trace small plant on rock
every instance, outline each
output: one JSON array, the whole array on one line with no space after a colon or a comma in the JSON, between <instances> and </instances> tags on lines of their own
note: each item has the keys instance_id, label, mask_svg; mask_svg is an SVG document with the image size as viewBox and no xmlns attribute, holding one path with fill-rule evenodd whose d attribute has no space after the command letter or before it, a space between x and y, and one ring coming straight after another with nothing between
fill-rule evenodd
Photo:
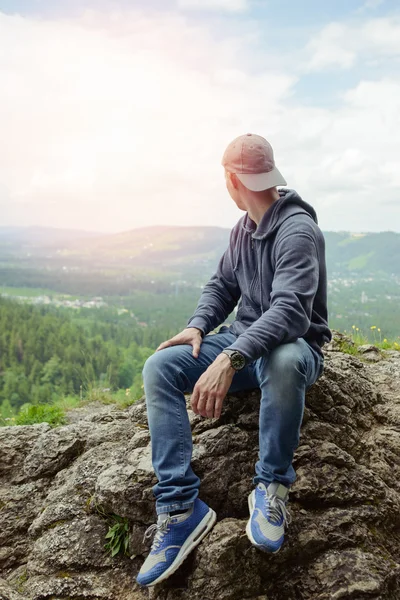
<instances>
[{"instance_id":1,"label":"small plant on rock","mask_svg":"<svg viewBox=\"0 0 400 600\"><path fill-rule=\"evenodd\" d=\"M105 537L109 539L105 546L106 550L110 552L112 557L119 553L122 550L124 554L128 555L129 539L129 527L128 518L113 514L109 516L114 522L110 527L108 532Z\"/></svg>"},{"instance_id":2,"label":"small plant on rock","mask_svg":"<svg viewBox=\"0 0 400 600\"><path fill-rule=\"evenodd\" d=\"M96 503L93 496L90 496L85 505L85 511L88 512L93 509L104 519L109 526L108 532L105 537L108 540L104 546L105 550L111 554L112 558L121 552L125 555L129 555L128 549L129 547L129 522L127 517L122 517L114 513L107 513L102 506Z\"/></svg>"}]
</instances>

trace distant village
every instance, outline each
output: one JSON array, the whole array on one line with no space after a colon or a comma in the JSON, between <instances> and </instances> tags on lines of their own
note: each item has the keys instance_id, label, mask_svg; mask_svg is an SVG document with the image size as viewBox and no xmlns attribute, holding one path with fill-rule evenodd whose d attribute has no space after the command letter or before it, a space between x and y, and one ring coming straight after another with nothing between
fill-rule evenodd
<instances>
[{"instance_id":1,"label":"distant village","mask_svg":"<svg viewBox=\"0 0 400 600\"><path fill-rule=\"evenodd\" d=\"M14 300L37 305L50 305L75 309L88 308L88 309L108 307L109 305L104 301L102 297L94 297L90 300L75 299L71 300L62 298L54 297L54 298L47 295L33 296L12 295L5 293L0 293L0 297L7 297ZM118 315L129 314L131 318L133 318L139 326L146 327L149 325L145 322L139 321L134 313L125 308L119 308L117 311Z\"/></svg>"},{"instance_id":2,"label":"distant village","mask_svg":"<svg viewBox=\"0 0 400 600\"><path fill-rule=\"evenodd\" d=\"M79 299L70 300L61 298L54 298L47 295L33 296L12 295L2 292L1 297L8 297L12 299L39 305L52 305L78 309L81 308L99 308L108 306L106 302L104 302L102 297L95 297L88 301Z\"/></svg>"}]
</instances>

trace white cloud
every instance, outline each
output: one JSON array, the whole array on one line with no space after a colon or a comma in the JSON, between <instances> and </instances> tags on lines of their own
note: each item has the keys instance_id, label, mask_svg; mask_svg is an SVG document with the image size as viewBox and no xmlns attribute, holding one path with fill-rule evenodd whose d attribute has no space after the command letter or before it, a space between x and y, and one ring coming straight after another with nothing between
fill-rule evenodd
<instances>
[{"instance_id":1,"label":"white cloud","mask_svg":"<svg viewBox=\"0 0 400 600\"><path fill-rule=\"evenodd\" d=\"M359 63L374 61L374 65L385 62L386 67L389 60L396 60L396 69L399 65L400 55L400 18L390 17L372 19L356 23L345 23L335 22L324 27L308 44L306 50L308 54L307 69L311 71L320 71L334 67L346 69L353 67Z\"/></svg>"},{"instance_id":2,"label":"white cloud","mask_svg":"<svg viewBox=\"0 0 400 600\"><path fill-rule=\"evenodd\" d=\"M373 10L377 8L382 5L385 1L386 0L367 0L363 6L362 8L368 10Z\"/></svg>"},{"instance_id":3,"label":"white cloud","mask_svg":"<svg viewBox=\"0 0 400 600\"><path fill-rule=\"evenodd\" d=\"M399 173L395 165L400 155L400 140L395 133L400 128L400 116L397 108L400 104L400 81L396 82L382 79L378 81L363 81L343 95L343 105L335 109L299 108L291 114L284 128L293 132L282 151L289 168L287 176L292 185L300 190L306 190L319 209L320 221L324 229L372 230L391 229L400 230Z\"/></svg>"},{"instance_id":4,"label":"white cloud","mask_svg":"<svg viewBox=\"0 0 400 600\"><path fill-rule=\"evenodd\" d=\"M0 14L0 53L3 57L0 84L0 196L3 224L36 224L116 231L152 224L205 225L232 226L241 215L226 191L220 160L226 145L237 135L251 131L267 136L274 146L277 163L290 185L316 207L322 228L360 230L392 229L400 224L398 159L400 152L399 128L400 78L393 76L376 81L361 81L343 94L341 105L330 109L301 105L292 92L300 73L300 65L293 64L293 71L254 72L249 41L225 36L219 41L212 38L205 26L192 26L183 16L146 15L142 12L102 15L92 12L74 21L36 21ZM265 64L274 64L274 56L265 56Z\"/></svg>"},{"instance_id":5,"label":"white cloud","mask_svg":"<svg viewBox=\"0 0 400 600\"><path fill-rule=\"evenodd\" d=\"M345 26L340 23L332 23L325 27L322 32L313 39L308 45L308 50L311 56L308 65L309 70L313 71L317 71L333 65L343 68L349 68L354 65L356 58L354 51L341 44L345 35Z\"/></svg>"},{"instance_id":6,"label":"white cloud","mask_svg":"<svg viewBox=\"0 0 400 600\"><path fill-rule=\"evenodd\" d=\"M248 0L177 0L177 7L184 10L198 10L236 12L242 12L248 10L249 6Z\"/></svg>"}]
</instances>

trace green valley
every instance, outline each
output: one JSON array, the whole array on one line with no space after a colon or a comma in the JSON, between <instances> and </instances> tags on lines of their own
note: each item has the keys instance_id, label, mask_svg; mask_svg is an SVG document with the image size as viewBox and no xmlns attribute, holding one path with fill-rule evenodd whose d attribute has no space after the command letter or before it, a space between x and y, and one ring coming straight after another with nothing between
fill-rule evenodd
<instances>
[{"instance_id":1,"label":"green valley","mask_svg":"<svg viewBox=\"0 0 400 600\"><path fill-rule=\"evenodd\" d=\"M38 229L0 228L0 399L0 420L2 424L29 422L28 411L40 406L67 407L90 399L127 405L143 394L141 370L146 359L160 343L185 327L197 304L202 288L214 271L229 241L229 229L214 227L149 227L113 235ZM400 235L392 232L353 234L346 232L325 232L328 279L329 327L381 344L400 348ZM225 322L232 322L235 312Z\"/></svg>"}]
</instances>

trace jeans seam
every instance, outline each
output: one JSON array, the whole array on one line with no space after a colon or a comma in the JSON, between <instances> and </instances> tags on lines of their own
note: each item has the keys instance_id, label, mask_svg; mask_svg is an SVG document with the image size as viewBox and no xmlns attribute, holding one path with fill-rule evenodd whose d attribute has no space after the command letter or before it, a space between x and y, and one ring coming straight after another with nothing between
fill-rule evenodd
<instances>
[{"instance_id":1,"label":"jeans seam","mask_svg":"<svg viewBox=\"0 0 400 600\"><path fill-rule=\"evenodd\" d=\"M176 405L179 422L179 433L180 439L179 444L180 448L181 470L180 476L182 480L185 474L185 470L184 468L185 464L184 453L184 440L183 431L182 420L180 412L180 404L177 400ZM174 381L176 389L178 386L177 381L177 377L178 373L175 371ZM181 370L179 373L180 374Z\"/></svg>"}]
</instances>

